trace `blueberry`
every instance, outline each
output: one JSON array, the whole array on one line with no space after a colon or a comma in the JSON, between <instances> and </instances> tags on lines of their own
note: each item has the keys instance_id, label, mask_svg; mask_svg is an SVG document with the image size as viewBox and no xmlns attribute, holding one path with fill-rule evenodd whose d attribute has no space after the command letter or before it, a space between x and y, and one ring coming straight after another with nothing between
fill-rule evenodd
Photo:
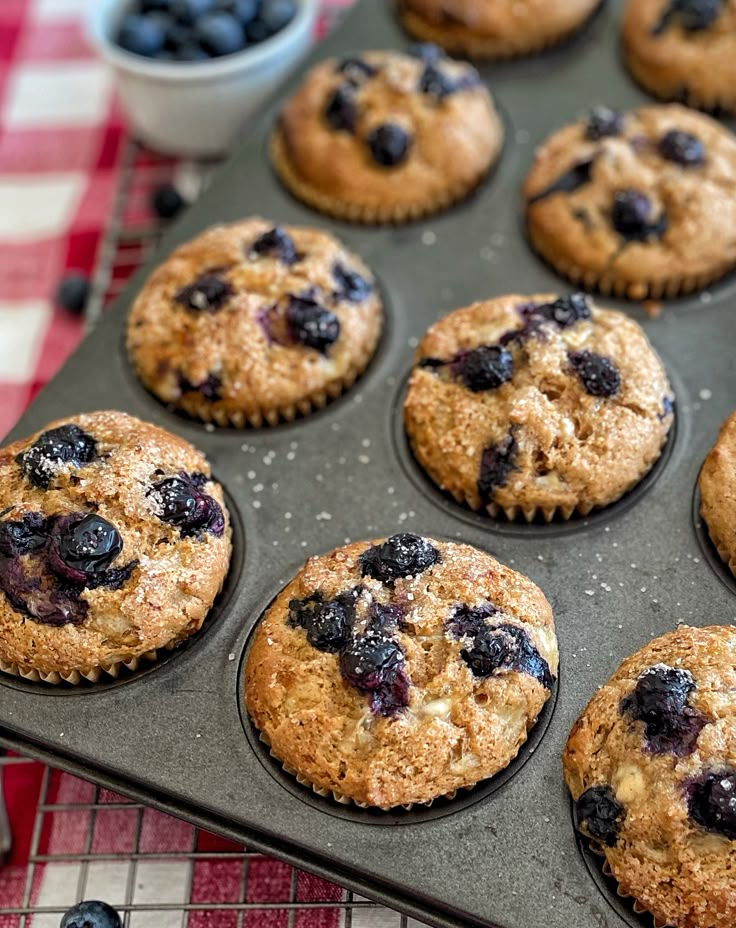
<instances>
[{"instance_id":1,"label":"blueberry","mask_svg":"<svg viewBox=\"0 0 736 928\"><path fill-rule=\"evenodd\" d=\"M583 320L589 320L592 316L590 305L587 296L581 293L573 293L559 298L548 304L533 304L527 307L521 307L520 311L523 317L530 319L536 318L554 323L562 328L567 328Z\"/></svg>"},{"instance_id":2,"label":"blueberry","mask_svg":"<svg viewBox=\"0 0 736 928\"><path fill-rule=\"evenodd\" d=\"M139 0L139 10L143 15L156 12L168 13L170 10L171 0Z\"/></svg>"},{"instance_id":3,"label":"blueberry","mask_svg":"<svg viewBox=\"0 0 736 928\"><path fill-rule=\"evenodd\" d=\"M197 392L205 399L211 402L215 402L221 399L221 392L222 382L220 377L212 373L208 374L204 381L197 383L193 383L180 372L178 376L178 383L181 393Z\"/></svg>"},{"instance_id":4,"label":"blueberry","mask_svg":"<svg viewBox=\"0 0 736 928\"><path fill-rule=\"evenodd\" d=\"M644 241L651 237L661 237L666 229L666 220L664 213L659 219L652 220L653 205L651 201L645 194L633 189L628 189L615 192L611 214L611 219L614 229L625 239L629 241Z\"/></svg>"},{"instance_id":5,"label":"blueberry","mask_svg":"<svg viewBox=\"0 0 736 928\"><path fill-rule=\"evenodd\" d=\"M170 11L173 16L182 24L188 26L194 26L198 19L213 10L216 5L216 0L171 0Z\"/></svg>"},{"instance_id":6,"label":"blueberry","mask_svg":"<svg viewBox=\"0 0 736 928\"><path fill-rule=\"evenodd\" d=\"M83 583L91 575L104 571L121 552L123 547L123 541L116 527L111 523L97 514L92 513L79 518L78 516L64 517L57 522L52 531L51 566L68 579ZM61 564L55 559L57 554Z\"/></svg>"},{"instance_id":7,"label":"blueberry","mask_svg":"<svg viewBox=\"0 0 736 928\"><path fill-rule=\"evenodd\" d=\"M624 118L622 114L606 106L596 106L590 112L586 126L585 135L588 140L597 141L605 137L618 136L624 131Z\"/></svg>"},{"instance_id":8,"label":"blueberry","mask_svg":"<svg viewBox=\"0 0 736 928\"><path fill-rule=\"evenodd\" d=\"M332 268L332 275L336 282L337 288L334 294L335 299L353 302L361 302L368 298L372 291L372 284L357 272L346 267L341 262L336 262Z\"/></svg>"},{"instance_id":9,"label":"blueberry","mask_svg":"<svg viewBox=\"0 0 736 928\"><path fill-rule=\"evenodd\" d=\"M250 255L268 256L279 260L286 265L294 265L299 259L293 239L278 225L258 236L250 249Z\"/></svg>"},{"instance_id":10,"label":"blueberry","mask_svg":"<svg viewBox=\"0 0 736 928\"><path fill-rule=\"evenodd\" d=\"M182 472L177 476L164 479L154 484L147 494L153 499L155 513L160 520L177 527L182 536L200 536L204 531L218 537L224 533L224 515L218 502L211 496L202 492L201 488L208 480L203 474L189 474Z\"/></svg>"},{"instance_id":11,"label":"blueberry","mask_svg":"<svg viewBox=\"0 0 736 928\"><path fill-rule=\"evenodd\" d=\"M8 520L0 522L0 556L8 558L18 557L35 551L45 546L48 535L47 521L42 514L34 512L26 512L19 521Z\"/></svg>"},{"instance_id":12,"label":"blueberry","mask_svg":"<svg viewBox=\"0 0 736 928\"><path fill-rule=\"evenodd\" d=\"M385 583L390 583L397 579L416 575L421 573L440 560L439 551L426 539L410 533L404 533L392 536L382 544L368 548L359 558L362 575L371 577Z\"/></svg>"},{"instance_id":13,"label":"blueberry","mask_svg":"<svg viewBox=\"0 0 736 928\"><path fill-rule=\"evenodd\" d=\"M673 398L669 396L663 396L662 409L657 418L662 421L674 413L675 406Z\"/></svg>"},{"instance_id":14,"label":"blueberry","mask_svg":"<svg viewBox=\"0 0 736 928\"><path fill-rule=\"evenodd\" d=\"M473 638L470 646L461 650L461 656L475 677L486 678L492 675L497 671L526 673L534 678L547 689L551 688L554 682L548 663L539 653L524 630L516 626L505 624L490 626L483 623Z\"/></svg>"},{"instance_id":15,"label":"blueberry","mask_svg":"<svg viewBox=\"0 0 736 928\"><path fill-rule=\"evenodd\" d=\"M106 903L98 901L86 901L76 905L63 915L60 928L122 928L121 919L116 910Z\"/></svg>"},{"instance_id":16,"label":"blueberry","mask_svg":"<svg viewBox=\"0 0 736 928\"><path fill-rule=\"evenodd\" d=\"M373 158L376 163L382 166L391 167L398 165L407 157L411 144L411 138L404 129L397 125L390 123L385 123L374 128L366 139Z\"/></svg>"},{"instance_id":17,"label":"blueberry","mask_svg":"<svg viewBox=\"0 0 736 928\"><path fill-rule=\"evenodd\" d=\"M378 602L372 602L367 611L368 621L368 627L375 632L382 631L392 631L402 625L405 615L405 608L402 604L396 603L383 604Z\"/></svg>"},{"instance_id":18,"label":"blueberry","mask_svg":"<svg viewBox=\"0 0 736 928\"><path fill-rule=\"evenodd\" d=\"M289 624L305 629L309 643L318 650L329 653L337 653L347 642L355 615L355 596L351 593L342 594L334 599L325 602L321 593L316 593L302 600L293 599L289 603Z\"/></svg>"},{"instance_id":19,"label":"blueberry","mask_svg":"<svg viewBox=\"0 0 736 928\"><path fill-rule=\"evenodd\" d=\"M233 290L230 283L213 270L201 275L192 283L184 287L174 295L173 300L189 310L196 312L205 311L214 312L220 309L233 294Z\"/></svg>"},{"instance_id":20,"label":"blueberry","mask_svg":"<svg viewBox=\"0 0 736 928\"><path fill-rule=\"evenodd\" d=\"M677 669L660 664L643 671L633 691L621 701L620 712L635 721L644 722L647 745L650 751L656 754L672 753L677 756L685 756L693 752L699 734L705 724L705 719L689 706L689 697L696 687L691 674L687 670Z\"/></svg>"},{"instance_id":21,"label":"blueberry","mask_svg":"<svg viewBox=\"0 0 736 928\"><path fill-rule=\"evenodd\" d=\"M486 624L485 620L498 614L498 608L489 602L477 606L471 607L465 604L461 604L454 608L446 622L446 628L451 635L456 638L470 637L474 638L478 636Z\"/></svg>"},{"instance_id":22,"label":"blueberry","mask_svg":"<svg viewBox=\"0 0 736 928\"><path fill-rule=\"evenodd\" d=\"M295 0L263 0L259 16L261 21L268 31L269 35L275 34L287 26L292 20L296 14L296 5Z\"/></svg>"},{"instance_id":23,"label":"blueberry","mask_svg":"<svg viewBox=\"0 0 736 928\"><path fill-rule=\"evenodd\" d=\"M586 392L591 395L601 397L613 397L618 393L621 383L620 375L618 370L609 358L586 350L576 352L568 352L569 363L580 380Z\"/></svg>"},{"instance_id":24,"label":"blueberry","mask_svg":"<svg viewBox=\"0 0 736 928\"><path fill-rule=\"evenodd\" d=\"M194 36L204 50L213 56L223 56L236 53L245 47L246 39L243 27L235 17L223 12L211 12L197 20L194 32Z\"/></svg>"},{"instance_id":25,"label":"blueberry","mask_svg":"<svg viewBox=\"0 0 736 928\"><path fill-rule=\"evenodd\" d=\"M381 631L369 629L364 635L352 639L340 654L340 669L343 677L347 683L362 692L370 693L372 711L389 717L408 704L409 682L404 669L405 655L400 645Z\"/></svg>"},{"instance_id":26,"label":"blueberry","mask_svg":"<svg viewBox=\"0 0 736 928\"><path fill-rule=\"evenodd\" d=\"M417 366L422 369L435 370L446 366L447 362L441 359L432 357L423 357L417 362Z\"/></svg>"},{"instance_id":27,"label":"blueberry","mask_svg":"<svg viewBox=\"0 0 736 928\"><path fill-rule=\"evenodd\" d=\"M89 279L84 275L78 272L71 272L64 276L58 286L56 293L56 300L60 307L73 315L82 314L86 308L89 298L91 289Z\"/></svg>"},{"instance_id":28,"label":"blueberry","mask_svg":"<svg viewBox=\"0 0 736 928\"><path fill-rule=\"evenodd\" d=\"M455 92L458 88L457 83L450 76L445 73L435 64L429 63L425 67L420 78L419 85L420 92L434 97L437 101L441 101Z\"/></svg>"},{"instance_id":29,"label":"blueberry","mask_svg":"<svg viewBox=\"0 0 736 928\"><path fill-rule=\"evenodd\" d=\"M219 0L218 8L235 16L244 28L255 19L258 14L260 5L259 0Z\"/></svg>"},{"instance_id":30,"label":"blueberry","mask_svg":"<svg viewBox=\"0 0 736 928\"><path fill-rule=\"evenodd\" d=\"M365 80L375 76L377 69L369 64L363 59L359 57L353 56L341 60L336 67L336 71L341 74L352 84L357 86Z\"/></svg>"},{"instance_id":31,"label":"blueberry","mask_svg":"<svg viewBox=\"0 0 736 928\"><path fill-rule=\"evenodd\" d=\"M155 17L130 14L123 19L117 34L117 44L122 48L134 54L146 57L153 57L163 50L165 39L165 33L160 22Z\"/></svg>"},{"instance_id":32,"label":"blueberry","mask_svg":"<svg viewBox=\"0 0 736 928\"><path fill-rule=\"evenodd\" d=\"M592 787L585 791L576 801L574 805L574 820L576 829L584 835L602 843L609 847L614 847L617 843L621 827L626 815L624 807L618 802L612 789L608 785Z\"/></svg>"},{"instance_id":33,"label":"blueberry","mask_svg":"<svg viewBox=\"0 0 736 928\"><path fill-rule=\"evenodd\" d=\"M708 831L719 834L732 841L736 840L736 771L727 770L720 772L710 772L691 785L688 807L690 817Z\"/></svg>"},{"instance_id":34,"label":"blueberry","mask_svg":"<svg viewBox=\"0 0 736 928\"><path fill-rule=\"evenodd\" d=\"M353 85L347 83L337 87L328 100L325 110L325 118L331 128L337 131L355 132L357 117L357 108L355 100Z\"/></svg>"},{"instance_id":35,"label":"blueberry","mask_svg":"<svg viewBox=\"0 0 736 928\"><path fill-rule=\"evenodd\" d=\"M701 141L690 133L680 130L670 130L659 140L658 147L659 153L666 159L685 167L701 166L705 160L705 150Z\"/></svg>"},{"instance_id":36,"label":"blueberry","mask_svg":"<svg viewBox=\"0 0 736 928\"><path fill-rule=\"evenodd\" d=\"M329 348L340 336L340 324L337 316L306 295L300 296L289 295L286 313L286 319L291 335L298 343L325 354Z\"/></svg>"},{"instance_id":37,"label":"blueberry","mask_svg":"<svg viewBox=\"0 0 736 928\"><path fill-rule=\"evenodd\" d=\"M516 468L515 461L517 449L517 444L513 434L509 433L500 443L487 446L482 453L478 483L478 491L482 502L487 506L491 501L495 488L504 486L510 473Z\"/></svg>"},{"instance_id":38,"label":"blueberry","mask_svg":"<svg viewBox=\"0 0 736 928\"><path fill-rule=\"evenodd\" d=\"M32 484L42 489L47 489L50 481L63 466L69 465L81 467L94 461L97 456L97 445L95 439L76 424L67 424L42 433L27 450L17 455L15 459L26 477Z\"/></svg>"},{"instance_id":39,"label":"blueberry","mask_svg":"<svg viewBox=\"0 0 736 928\"><path fill-rule=\"evenodd\" d=\"M471 392L480 392L495 389L511 379L513 375L513 360L511 354L503 348L498 346L482 346L459 354L452 363L452 371Z\"/></svg>"},{"instance_id":40,"label":"blueberry","mask_svg":"<svg viewBox=\"0 0 736 928\"><path fill-rule=\"evenodd\" d=\"M432 43L415 43L411 49L411 54L426 63L431 64L436 63L444 57L444 53L440 47Z\"/></svg>"},{"instance_id":41,"label":"blueberry","mask_svg":"<svg viewBox=\"0 0 736 928\"><path fill-rule=\"evenodd\" d=\"M173 219L185 208L186 202L175 186L169 183L165 183L158 186L153 190L151 198L151 207L156 216L165 220Z\"/></svg>"},{"instance_id":42,"label":"blueberry","mask_svg":"<svg viewBox=\"0 0 736 928\"><path fill-rule=\"evenodd\" d=\"M695 32L707 29L717 20L723 9L724 0L671 0L652 32L656 35L660 34L673 23L678 23L684 30Z\"/></svg>"},{"instance_id":43,"label":"blueberry","mask_svg":"<svg viewBox=\"0 0 736 928\"><path fill-rule=\"evenodd\" d=\"M203 47L194 41L180 44L173 56L175 60L187 62L208 61L212 57Z\"/></svg>"},{"instance_id":44,"label":"blueberry","mask_svg":"<svg viewBox=\"0 0 736 928\"><path fill-rule=\"evenodd\" d=\"M557 193L571 193L590 182L592 176L593 158L575 164L562 174L547 187L530 198L528 202L530 205Z\"/></svg>"}]
</instances>

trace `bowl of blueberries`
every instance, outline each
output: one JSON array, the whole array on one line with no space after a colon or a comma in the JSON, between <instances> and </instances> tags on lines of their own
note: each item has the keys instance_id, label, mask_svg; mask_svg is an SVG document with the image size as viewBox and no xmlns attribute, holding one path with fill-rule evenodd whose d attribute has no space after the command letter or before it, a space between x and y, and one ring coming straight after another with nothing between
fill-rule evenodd
<instances>
[{"instance_id":1,"label":"bowl of blueberries","mask_svg":"<svg viewBox=\"0 0 736 928\"><path fill-rule=\"evenodd\" d=\"M213 158L226 154L247 121L278 83L297 65L310 46L318 0L97 0L89 6L88 30L91 41L116 74L118 89L134 133L145 144L163 153L198 158Z\"/></svg>"}]
</instances>

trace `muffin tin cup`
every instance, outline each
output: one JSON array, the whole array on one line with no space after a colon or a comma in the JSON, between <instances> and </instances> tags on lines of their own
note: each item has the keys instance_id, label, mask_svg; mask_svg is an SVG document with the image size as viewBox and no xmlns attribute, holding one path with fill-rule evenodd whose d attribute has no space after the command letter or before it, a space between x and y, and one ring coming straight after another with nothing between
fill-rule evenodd
<instances>
[{"instance_id":1,"label":"muffin tin cup","mask_svg":"<svg viewBox=\"0 0 736 928\"><path fill-rule=\"evenodd\" d=\"M643 325L664 363L677 398L676 423L661 457L647 477L620 501L586 516L532 525L475 513L445 495L427 479L411 456L401 419L401 390L418 341L432 323L458 306L505 293L568 292L570 287L531 252L524 232L520 191L537 143L599 102L627 109L646 101L623 69L615 36L622 3L612 0L567 45L539 56L480 68L505 120L506 143L501 161L472 197L430 220L381 228L332 221L300 204L281 185L268 161L268 145L282 98L298 84L298 75L254 126L252 135L166 237L161 249L27 413L14 435L27 435L55 418L85 410L116 407L178 433L204 450L226 492L234 528L234 556L226 590L201 631L183 646L134 672L92 685L51 686L0 673L0 742L351 888L440 928L651 928L651 918L634 913L576 839L559 763L564 743L577 714L625 656L681 621L696 625L733 620L736 584L710 544L697 515L697 473L736 397L732 344L736 278L724 278L710 292L667 304L656 321L634 303L620 306ZM248 720L242 698L242 659L259 618L310 554L331 550L357 538L382 537L403 531L472 543L534 581L552 601L564 673L518 757L505 771L453 799L407 810L360 809L314 793L281 768ZM329 229L376 271L387 306L387 329L373 360L360 379L336 401L302 419L256 430L217 429L170 411L139 385L123 351L126 313L152 267L179 244L212 225L250 215ZM315 51L315 60L372 48L407 48L408 42L388 2L362 0L342 28Z\"/></svg>"}]
</instances>

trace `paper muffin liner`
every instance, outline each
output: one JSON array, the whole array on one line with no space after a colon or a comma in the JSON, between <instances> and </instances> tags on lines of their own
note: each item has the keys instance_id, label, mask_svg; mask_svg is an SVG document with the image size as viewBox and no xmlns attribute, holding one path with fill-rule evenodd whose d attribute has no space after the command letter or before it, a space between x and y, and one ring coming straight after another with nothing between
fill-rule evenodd
<instances>
[{"instance_id":1,"label":"paper muffin liner","mask_svg":"<svg viewBox=\"0 0 736 928\"><path fill-rule=\"evenodd\" d=\"M699 515L707 532L709 538L716 550L720 558L730 570L735 577L736 575L736 555L725 545L721 539L716 539L711 530L704 513L702 502L699 511Z\"/></svg>"},{"instance_id":2,"label":"paper muffin liner","mask_svg":"<svg viewBox=\"0 0 736 928\"><path fill-rule=\"evenodd\" d=\"M564 42L585 26L588 16L572 28L557 33L532 40L522 35L515 37L514 41L479 35L467 26L464 32L455 26L453 35L449 36L447 30L428 21L414 11L407 9L404 3L398 0L397 5L399 20L406 31L414 38L440 46L449 54L476 59L487 59L504 60L539 53Z\"/></svg>"},{"instance_id":3,"label":"paper muffin liner","mask_svg":"<svg viewBox=\"0 0 736 928\"><path fill-rule=\"evenodd\" d=\"M653 922L654 928L677 928L670 922L657 917L642 903L634 896L624 891L621 885L611 869L603 847L596 841L588 839L588 847L593 854L600 858L601 870L605 877L616 882L616 892L619 898L629 901L634 911L638 915L645 915L650 917Z\"/></svg>"},{"instance_id":4,"label":"paper muffin liner","mask_svg":"<svg viewBox=\"0 0 736 928\"><path fill-rule=\"evenodd\" d=\"M341 200L316 189L299 178L289 162L281 130L277 127L272 133L269 145L271 162L279 178L295 197L318 211L334 218L367 225L394 224L407 223L440 212L470 195L487 175L498 159L501 149L501 143L486 167L469 181L446 190L429 201L419 201L408 204L387 203L377 207Z\"/></svg>"},{"instance_id":5,"label":"paper muffin liner","mask_svg":"<svg viewBox=\"0 0 736 928\"><path fill-rule=\"evenodd\" d=\"M356 800L340 792L315 785L312 781L305 777L275 753L268 737L264 732L258 730L259 740L269 748L269 755L276 760L285 772L296 779L299 784L308 788L319 797L330 799L344 806L354 806L360 809L377 809L388 812L400 809L409 811L417 807L425 809L431 808L436 799L454 799L460 791L456 789L425 802L389 805L374 805ZM462 787L462 792L468 792L472 790L478 785L478 782Z\"/></svg>"},{"instance_id":6,"label":"paper muffin liner","mask_svg":"<svg viewBox=\"0 0 736 928\"><path fill-rule=\"evenodd\" d=\"M721 278L733 269L733 263L723 262L711 271L699 274L681 276L662 281L632 281L623 279L612 274L601 273L581 267L555 254L552 249L554 245L549 250L536 233L533 222L527 222L530 243L536 252L561 275L586 291L594 291L606 296L613 296L638 301L648 299L671 299L684 296L703 289Z\"/></svg>"},{"instance_id":7,"label":"paper muffin liner","mask_svg":"<svg viewBox=\"0 0 736 928\"><path fill-rule=\"evenodd\" d=\"M624 47L624 55L625 63L631 75L644 90L659 99L666 102L682 102L691 107L717 114L732 113L736 110L736 95L732 94L726 97L710 92L705 88L694 88L688 85L684 100L682 87L670 90L661 86L657 81L656 76L652 75L647 66L647 61L642 59L629 48Z\"/></svg>"}]
</instances>

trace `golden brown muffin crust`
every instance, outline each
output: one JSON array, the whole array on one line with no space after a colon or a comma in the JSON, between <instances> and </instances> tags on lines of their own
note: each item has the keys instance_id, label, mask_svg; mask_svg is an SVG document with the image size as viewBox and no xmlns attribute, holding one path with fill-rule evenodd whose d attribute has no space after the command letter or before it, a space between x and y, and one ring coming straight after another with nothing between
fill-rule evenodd
<instances>
[{"instance_id":1,"label":"golden brown muffin crust","mask_svg":"<svg viewBox=\"0 0 736 928\"><path fill-rule=\"evenodd\" d=\"M456 606L494 603L499 612L487 621L507 623L522 629L554 675L557 671L558 655L551 608L543 594L531 581L471 546L427 540L439 551L440 560L420 573L385 584L361 573L359 557L374 543L358 542L311 559L271 605L257 629L248 656L245 674L245 704L257 727L265 734L276 756L314 786L378 807L423 803L495 774L514 758L550 694L548 689L528 673L499 671L483 679L475 677L459 654L471 639L454 637L448 630L447 621ZM356 628L364 628L373 603L400 605L404 615L393 635L405 653L405 669L410 681L407 707L387 717L371 712L368 695L349 685L340 673L339 654L320 651L310 645L304 630L289 623L289 603L320 592L326 601L359 585Z\"/></svg>"},{"instance_id":2,"label":"golden brown muffin crust","mask_svg":"<svg viewBox=\"0 0 736 928\"><path fill-rule=\"evenodd\" d=\"M84 466L64 465L54 471L47 489L32 484L16 461L17 455L26 451L43 432L19 440L0 451L0 510L4 510L3 521L19 521L27 513L37 512L45 516L95 512L116 527L124 545L113 566L137 562L129 578L118 588L83 589L78 596L89 606L82 624L49 625L35 620L12 607L6 596L0 593L0 657L5 663L45 674L85 673L138 657L149 651L182 641L200 628L227 574L231 552L229 519L221 487L211 479L209 466L203 455L186 441L155 426L119 412L109 411L77 415L48 424L42 432L73 422L97 441L97 458ZM224 529L219 536L206 531L185 537L178 528L157 518L157 497L149 491L155 483L182 473L207 475L201 491L214 498L223 511Z\"/></svg>"},{"instance_id":3,"label":"golden brown muffin crust","mask_svg":"<svg viewBox=\"0 0 736 928\"><path fill-rule=\"evenodd\" d=\"M721 557L736 575L736 411L722 425L716 442L705 459L699 478L699 486L701 497L701 516L705 521L711 538Z\"/></svg>"},{"instance_id":4,"label":"golden brown muffin crust","mask_svg":"<svg viewBox=\"0 0 736 928\"><path fill-rule=\"evenodd\" d=\"M456 310L433 325L418 346L404 409L405 427L418 462L441 488L474 509L504 510L511 519L522 513L530 519L539 511L548 519L557 512L567 518L575 509L583 513L614 501L644 477L658 457L673 419L671 404L672 395L664 369L639 324L617 311L599 309L588 300L592 316L565 328L548 322L536 333L505 345L513 360L513 376L499 387L474 393L451 370L420 366L423 358L450 361L460 353L485 345L494 346L508 333L524 329L523 308L552 302L554 295L508 295ZM612 361L620 376L620 390L612 397L590 395L570 365L569 352L591 351ZM479 478L485 448L502 447L512 436L515 447L505 483L495 486L489 500L480 497Z\"/></svg>"},{"instance_id":5,"label":"golden brown muffin crust","mask_svg":"<svg viewBox=\"0 0 736 928\"><path fill-rule=\"evenodd\" d=\"M733 873L736 868L736 842L705 828L687 813L693 786L709 773L722 774L736 767L736 629L729 627L691 628L685 625L655 640L625 661L609 681L596 693L572 729L563 757L565 779L575 801L590 787L609 786L623 810L618 834L612 846L599 845L624 893L634 897L663 924L687 928L731 928L736 922L736 896ZM673 751L656 753L647 745L645 723L633 720L621 711L621 704L635 689L641 673L662 665L689 673L696 686L688 696L688 710L696 713L704 724L690 753L678 755Z\"/></svg>"},{"instance_id":6,"label":"golden brown muffin crust","mask_svg":"<svg viewBox=\"0 0 736 928\"><path fill-rule=\"evenodd\" d=\"M275 227L271 222L256 218L212 228L175 250L148 279L132 307L127 330L127 347L133 365L143 384L161 400L193 416L222 425L271 424L317 408L349 387L369 363L379 340L382 324L382 304L373 276L364 263L329 234L317 229L287 226L281 228L295 246L297 260L289 264L276 254L256 254L251 250L256 241ZM339 322L339 338L323 350L295 341L285 321L290 296L311 296ZM193 311L177 301L177 294L213 269L232 291L217 311ZM340 295L335 266L358 274L368 287L362 299L350 300ZM215 396L206 388L215 377Z\"/></svg>"},{"instance_id":7,"label":"golden brown muffin crust","mask_svg":"<svg viewBox=\"0 0 736 928\"><path fill-rule=\"evenodd\" d=\"M700 288L727 272L736 262L736 139L727 129L706 116L675 104L667 106L647 106L624 114L622 133L593 140L586 137L587 121L582 120L556 131L538 150L523 188L529 236L533 247L564 276L605 293L614 292L634 299L675 295ZM652 223L665 216L666 227L661 237L653 234L644 241L626 241L612 225L611 213L617 191L636 190L650 199ZM683 166L663 157L658 148L659 141L669 130L687 131L704 146L705 162L700 165ZM576 165L591 164L589 180L571 192L558 192L536 199Z\"/></svg>"}]
</instances>

